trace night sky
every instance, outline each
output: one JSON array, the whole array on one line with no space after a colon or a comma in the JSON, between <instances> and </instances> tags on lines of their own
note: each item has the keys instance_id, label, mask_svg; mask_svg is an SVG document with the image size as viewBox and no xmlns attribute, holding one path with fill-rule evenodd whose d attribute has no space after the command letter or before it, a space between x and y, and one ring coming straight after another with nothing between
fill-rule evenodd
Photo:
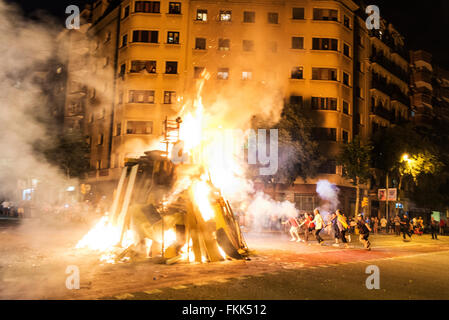
<instances>
[{"instance_id":1,"label":"night sky","mask_svg":"<svg viewBox=\"0 0 449 320\"><path fill-rule=\"evenodd\" d=\"M379 6L381 15L391 22L406 38L407 43L411 49L424 49L432 53L436 62L449 69L449 0L431 0L421 1L399 0L367 0L366 3L371 4L375 4ZM33 16L36 11L40 10L44 10L59 18L63 26L66 17L65 8L70 4L79 5L81 9L88 0L42 0L38 1L32 0L5 0L8 2L14 2L20 4L28 16Z\"/></svg>"}]
</instances>

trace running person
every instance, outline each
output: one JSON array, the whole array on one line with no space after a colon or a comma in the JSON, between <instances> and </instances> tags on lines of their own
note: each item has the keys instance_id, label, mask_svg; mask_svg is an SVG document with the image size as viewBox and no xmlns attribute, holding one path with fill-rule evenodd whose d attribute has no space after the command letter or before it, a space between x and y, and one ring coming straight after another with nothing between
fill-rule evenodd
<instances>
[{"instance_id":1,"label":"running person","mask_svg":"<svg viewBox=\"0 0 449 320\"><path fill-rule=\"evenodd\" d=\"M410 220L406 214L404 212L404 214L400 222L401 226L401 231L403 236L403 240L406 241L406 234L408 235L410 239L411 239L410 224Z\"/></svg>"},{"instance_id":2,"label":"running person","mask_svg":"<svg viewBox=\"0 0 449 320\"><path fill-rule=\"evenodd\" d=\"M324 227L324 222L322 218L318 209L315 209L314 212L314 218L313 222L315 226L315 236L318 243L322 245L324 242L324 240L320 237L320 233Z\"/></svg>"},{"instance_id":3,"label":"running person","mask_svg":"<svg viewBox=\"0 0 449 320\"><path fill-rule=\"evenodd\" d=\"M287 223L291 225L289 232L292 238L289 240L292 241L300 242L301 240L299 236L299 224L296 218L292 217L290 217L286 222L282 222L282 224L287 224Z\"/></svg>"},{"instance_id":4,"label":"running person","mask_svg":"<svg viewBox=\"0 0 449 320\"><path fill-rule=\"evenodd\" d=\"M346 238L346 235L348 228L349 227L345 216L341 214L341 212L339 208L336 212L337 220L337 226L339 230L340 237L342 241L346 248L349 248L348 242Z\"/></svg>"},{"instance_id":5,"label":"running person","mask_svg":"<svg viewBox=\"0 0 449 320\"><path fill-rule=\"evenodd\" d=\"M363 220L363 217L360 213L357 217L358 220L357 225L359 232L359 238L360 242L362 242L366 250L371 250L371 244L369 240L368 239L371 229L369 225L366 221Z\"/></svg>"}]
</instances>

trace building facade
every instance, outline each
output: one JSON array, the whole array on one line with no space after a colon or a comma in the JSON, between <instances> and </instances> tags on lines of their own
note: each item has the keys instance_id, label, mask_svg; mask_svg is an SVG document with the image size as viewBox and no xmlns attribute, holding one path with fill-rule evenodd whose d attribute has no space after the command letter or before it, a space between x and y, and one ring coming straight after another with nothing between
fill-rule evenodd
<instances>
[{"instance_id":1,"label":"building facade","mask_svg":"<svg viewBox=\"0 0 449 320\"><path fill-rule=\"evenodd\" d=\"M273 1L259 0L233 1L183 0L173 1L112 1L98 0L86 11L90 16L90 23L86 33L91 40L89 46L90 62L84 77L78 80L84 93L83 126L91 146L91 172L88 180L93 184L115 182L127 158L133 157L150 148L163 132L163 121L174 117L185 102L196 93L197 80L205 68L211 75L203 91L204 101L213 103L217 92L229 99L236 108L263 102L263 93L280 96L282 100L309 110L314 123L313 136L319 143L321 153L327 158L317 178L304 181L298 179L293 186L276 186L272 195L279 200L287 199L296 203L299 209L309 211L320 204L316 191L316 181L326 179L340 187L340 204L346 212L353 212L355 205L355 191L335 161L341 145L350 142L357 133L366 139L381 126L388 126L409 118L408 85L408 62L403 56L404 46L403 39L392 27L383 22L381 31L371 33L366 29L364 11L352 0L322 0ZM248 93L249 101L242 101L239 92ZM368 194L370 186L365 186L364 194Z\"/></svg>"}]
</instances>

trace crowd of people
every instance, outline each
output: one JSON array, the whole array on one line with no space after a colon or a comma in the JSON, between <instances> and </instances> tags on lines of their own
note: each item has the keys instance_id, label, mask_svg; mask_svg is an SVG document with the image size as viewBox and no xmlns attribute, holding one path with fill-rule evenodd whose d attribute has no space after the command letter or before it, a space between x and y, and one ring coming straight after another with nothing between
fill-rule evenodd
<instances>
[{"instance_id":1,"label":"crowd of people","mask_svg":"<svg viewBox=\"0 0 449 320\"><path fill-rule=\"evenodd\" d=\"M324 245L324 240L321 236L323 230L329 229L335 240L334 246L339 246L341 241L345 248L349 248L348 244L351 240L351 234L355 234L355 228L357 228L359 236L359 239L367 250L371 250L371 244L369 240L369 235L372 230L370 226L360 213L355 221L348 218L339 210L337 210L331 214L329 221L325 222L318 208L311 213L305 213L297 218L291 217L282 223L290 226L289 232L291 236L290 241L309 243L309 237L313 236L320 245ZM302 239L299 234L304 234Z\"/></svg>"},{"instance_id":2,"label":"crowd of people","mask_svg":"<svg viewBox=\"0 0 449 320\"><path fill-rule=\"evenodd\" d=\"M348 218L339 210L332 212L326 222L321 215L319 209L315 209L312 213L307 213L301 214L296 217L290 217L280 223L289 227L288 231L291 237L290 241L309 243L310 238L312 235L321 246L325 243L322 237L323 230L327 230L329 235L333 237L335 241L334 246L340 246L341 243L345 248L349 248L348 242L351 242L351 235L355 234L357 229L360 241L368 251L371 246L369 239L370 233L376 234L380 233L401 235L404 241L410 241L413 235L421 236L424 232L425 228L424 220L421 217L410 219L406 213L393 217L388 220L383 216L380 220L378 217L370 218L359 214L356 219ZM437 221L432 217L428 227L433 239L438 240L438 234L444 234L444 220Z\"/></svg>"}]
</instances>

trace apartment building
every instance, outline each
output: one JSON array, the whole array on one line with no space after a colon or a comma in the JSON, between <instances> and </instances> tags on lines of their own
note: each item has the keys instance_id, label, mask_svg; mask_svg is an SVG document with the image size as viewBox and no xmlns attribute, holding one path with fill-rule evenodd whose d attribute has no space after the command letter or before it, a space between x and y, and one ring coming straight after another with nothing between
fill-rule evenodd
<instances>
[{"instance_id":1,"label":"apartment building","mask_svg":"<svg viewBox=\"0 0 449 320\"><path fill-rule=\"evenodd\" d=\"M100 185L117 179L126 159L135 156L148 149L163 132L163 121L174 117L184 102L191 98L196 91L198 77L205 68L211 75L202 92L206 108L218 92L232 100L236 108L244 108L246 104L256 103L262 95L254 94L246 101L239 100L238 92L279 94L285 101L309 110L314 122L313 135L320 143L320 149L327 159L317 178L304 181L298 179L293 186L276 186L276 198L294 201L300 210L310 210L319 205L319 199L316 194L316 181L326 179L339 186L342 207L348 212L353 210L355 203L354 187L342 176L342 171L335 160L341 144L349 142L355 134L361 134L366 140L379 126L386 126L409 117L406 99L408 85L403 73L407 72L408 64L400 51L404 41L391 26L383 24L383 29L377 33L369 33L365 26L362 11L353 0L322 0L273 1L259 0L233 1L184 0L172 1L113 1L97 0L90 9L91 23L86 34L92 39L89 50L95 64L81 83L87 83L84 129L91 144L91 165L93 169L88 179L91 183Z\"/></svg>"},{"instance_id":2,"label":"apartment building","mask_svg":"<svg viewBox=\"0 0 449 320\"><path fill-rule=\"evenodd\" d=\"M449 71L448 71L433 63L431 54L423 50L410 51L410 57L412 69L411 77L413 112L413 119L415 123L420 126L432 125L433 121L445 120L446 122L449 118Z\"/></svg>"}]
</instances>

